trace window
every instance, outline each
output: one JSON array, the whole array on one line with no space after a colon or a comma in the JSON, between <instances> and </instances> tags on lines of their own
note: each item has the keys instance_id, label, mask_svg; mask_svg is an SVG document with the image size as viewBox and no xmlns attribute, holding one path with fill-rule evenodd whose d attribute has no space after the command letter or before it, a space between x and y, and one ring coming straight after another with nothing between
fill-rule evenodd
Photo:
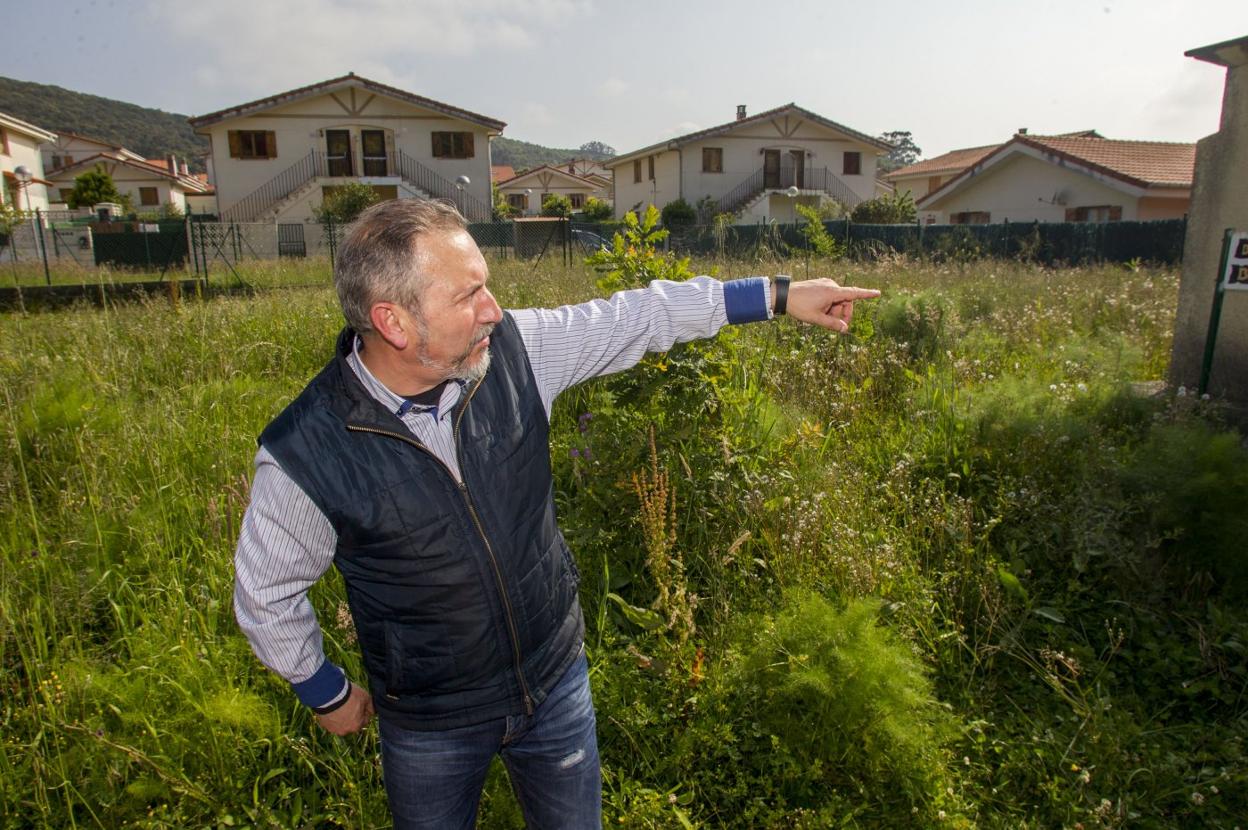
<instances>
[{"instance_id":1,"label":"window","mask_svg":"<svg viewBox=\"0 0 1248 830\"><path fill-rule=\"evenodd\" d=\"M432 132L432 153L434 158L468 159L474 157L474 134L470 132Z\"/></svg>"},{"instance_id":2,"label":"window","mask_svg":"<svg viewBox=\"0 0 1248 830\"><path fill-rule=\"evenodd\" d=\"M861 152L845 152L843 158L843 175L861 175Z\"/></svg>"},{"instance_id":3,"label":"window","mask_svg":"<svg viewBox=\"0 0 1248 830\"><path fill-rule=\"evenodd\" d=\"M927 192L930 193L938 189L941 185L941 178L938 174L937 176L930 176L928 179Z\"/></svg>"},{"instance_id":4,"label":"window","mask_svg":"<svg viewBox=\"0 0 1248 830\"><path fill-rule=\"evenodd\" d=\"M160 204L158 190L156 187L139 187L139 201L141 206L154 206Z\"/></svg>"},{"instance_id":5,"label":"window","mask_svg":"<svg viewBox=\"0 0 1248 830\"><path fill-rule=\"evenodd\" d=\"M952 214L950 215L950 224L988 224L990 221L990 213L985 211L966 211Z\"/></svg>"},{"instance_id":6,"label":"window","mask_svg":"<svg viewBox=\"0 0 1248 830\"><path fill-rule=\"evenodd\" d=\"M513 193L507 195L507 203L511 208L523 211L527 211L528 207L528 198L527 194L521 193Z\"/></svg>"},{"instance_id":7,"label":"window","mask_svg":"<svg viewBox=\"0 0 1248 830\"><path fill-rule=\"evenodd\" d=\"M64 162L61 156L57 155L51 155L51 168L55 170L67 165Z\"/></svg>"},{"instance_id":8,"label":"window","mask_svg":"<svg viewBox=\"0 0 1248 830\"><path fill-rule=\"evenodd\" d=\"M704 147L702 150L702 172L707 173L723 173L723 149L714 147Z\"/></svg>"},{"instance_id":9,"label":"window","mask_svg":"<svg viewBox=\"0 0 1248 830\"><path fill-rule=\"evenodd\" d=\"M578 210L584 208L585 198L585 194L579 193L573 193L569 195L571 207Z\"/></svg>"},{"instance_id":10,"label":"window","mask_svg":"<svg viewBox=\"0 0 1248 830\"><path fill-rule=\"evenodd\" d=\"M275 135L274 131L254 131L232 130L227 133L230 154L230 158L247 159L268 159L277 157Z\"/></svg>"},{"instance_id":11,"label":"window","mask_svg":"<svg viewBox=\"0 0 1248 830\"><path fill-rule=\"evenodd\" d=\"M642 167L641 160L639 159L633 162L634 179L634 183L640 183L642 180Z\"/></svg>"},{"instance_id":12,"label":"window","mask_svg":"<svg viewBox=\"0 0 1248 830\"><path fill-rule=\"evenodd\" d=\"M651 181L655 181L655 169L654 156L652 155L647 157L647 161L648 173L647 178Z\"/></svg>"},{"instance_id":13,"label":"window","mask_svg":"<svg viewBox=\"0 0 1248 830\"><path fill-rule=\"evenodd\" d=\"M1120 221L1122 216L1122 207L1115 205L1103 205L1099 206L1089 206L1073 208L1068 208L1065 213L1066 222L1078 222L1101 223L1116 221Z\"/></svg>"}]
</instances>

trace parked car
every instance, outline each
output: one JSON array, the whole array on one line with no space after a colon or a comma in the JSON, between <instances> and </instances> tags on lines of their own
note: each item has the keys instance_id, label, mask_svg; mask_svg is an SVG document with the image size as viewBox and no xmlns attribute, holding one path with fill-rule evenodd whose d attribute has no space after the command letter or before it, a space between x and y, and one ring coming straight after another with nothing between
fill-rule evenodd
<instances>
[{"instance_id":1,"label":"parked car","mask_svg":"<svg viewBox=\"0 0 1248 830\"><path fill-rule=\"evenodd\" d=\"M600 235L590 231L579 229L571 229L572 246L579 247L584 254L588 255L603 249L611 249L611 242Z\"/></svg>"}]
</instances>

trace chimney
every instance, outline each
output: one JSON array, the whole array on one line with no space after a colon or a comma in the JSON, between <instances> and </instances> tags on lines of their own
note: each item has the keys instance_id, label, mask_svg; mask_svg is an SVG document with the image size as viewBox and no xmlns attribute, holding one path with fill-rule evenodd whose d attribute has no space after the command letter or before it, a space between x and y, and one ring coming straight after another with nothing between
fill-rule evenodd
<instances>
[{"instance_id":1,"label":"chimney","mask_svg":"<svg viewBox=\"0 0 1248 830\"><path fill-rule=\"evenodd\" d=\"M746 105L738 105L737 108L736 120L740 121L746 119Z\"/></svg>"},{"instance_id":2,"label":"chimney","mask_svg":"<svg viewBox=\"0 0 1248 830\"><path fill-rule=\"evenodd\" d=\"M1017 129L1017 134L1022 135L1028 135L1028 127L1022 127Z\"/></svg>"},{"instance_id":3,"label":"chimney","mask_svg":"<svg viewBox=\"0 0 1248 830\"><path fill-rule=\"evenodd\" d=\"M166 162L168 171L171 175L177 175L177 157L170 153L166 158Z\"/></svg>"},{"instance_id":4,"label":"chimney","mask_svg":"<svg viewBox=\"0 0 1248 830\"><path fill-rule=\"evenodd\" d=\"M179 163L179 171L180 175L185 176L189 176L189 166L186 160L182 159Z\"/></svg>"}]
</instances>

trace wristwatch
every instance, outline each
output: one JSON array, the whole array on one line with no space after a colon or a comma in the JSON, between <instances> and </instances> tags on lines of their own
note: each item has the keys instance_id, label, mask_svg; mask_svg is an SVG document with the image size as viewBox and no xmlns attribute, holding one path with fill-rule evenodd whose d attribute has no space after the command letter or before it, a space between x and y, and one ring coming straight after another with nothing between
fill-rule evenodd
<instances>
[{"instance_id":1,"label":"wristwatch","mask_svg":"<svg viewBox=\"0 0 1248 830\"><path fill-rule=\"evenodd\" d=\"M786 309L788 292L791 280L790 276L784 275L778 275L773 277L772 282L773 304L773 316L779 316L784 315Z\"/></svg>"}]
</instances>

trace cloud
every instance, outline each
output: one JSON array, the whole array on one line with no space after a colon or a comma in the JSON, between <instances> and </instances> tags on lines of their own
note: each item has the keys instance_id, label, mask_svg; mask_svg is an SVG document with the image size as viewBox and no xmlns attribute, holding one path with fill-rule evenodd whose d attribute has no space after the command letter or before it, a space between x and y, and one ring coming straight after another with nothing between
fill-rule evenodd
<instances>
[{"instance_id":1,"label":"cloud","mask_svg":"<svg viewBox=\"0 0 1248 830\"><path fill-rule=\"evenodd\" d=\"M402 87L415 79L403 76L403 69L442 59L460 59L497 53L512 57L533 51L558 31L572 26L592 9L588 0L533 0L519 5L509 0L475 0L470 3L447 3L442 0L264 0L214 0L190 5L150 2L147 21L191 53L201 68L191 76L209 97L238 96L245 100L352 72ZM414 91L421 92L428 85L417 83Z\"/></svg>"},{"instance_id":2,"label":"cloud","mask_svg":"<svg viewBox=\"0 0 1248 830\"><path fill-rule=\"evenodd\" d=\"M626 93L630 89L630 85L626 82L616 77L611 77L602 82L598 88L601 94L611 97L618 97Z\"/></svg>"},{"instance_id":3,"label":"cloud","mask_svg":"<svg viewBox=\"0 0 1248 830\"><path fill-rule=\"evenodd\" d=\"M703 129L702 125L696 122L690 121L682 121L662 131L662 136L672 136L683 135Z\"/></svg>"}]
</instances>

